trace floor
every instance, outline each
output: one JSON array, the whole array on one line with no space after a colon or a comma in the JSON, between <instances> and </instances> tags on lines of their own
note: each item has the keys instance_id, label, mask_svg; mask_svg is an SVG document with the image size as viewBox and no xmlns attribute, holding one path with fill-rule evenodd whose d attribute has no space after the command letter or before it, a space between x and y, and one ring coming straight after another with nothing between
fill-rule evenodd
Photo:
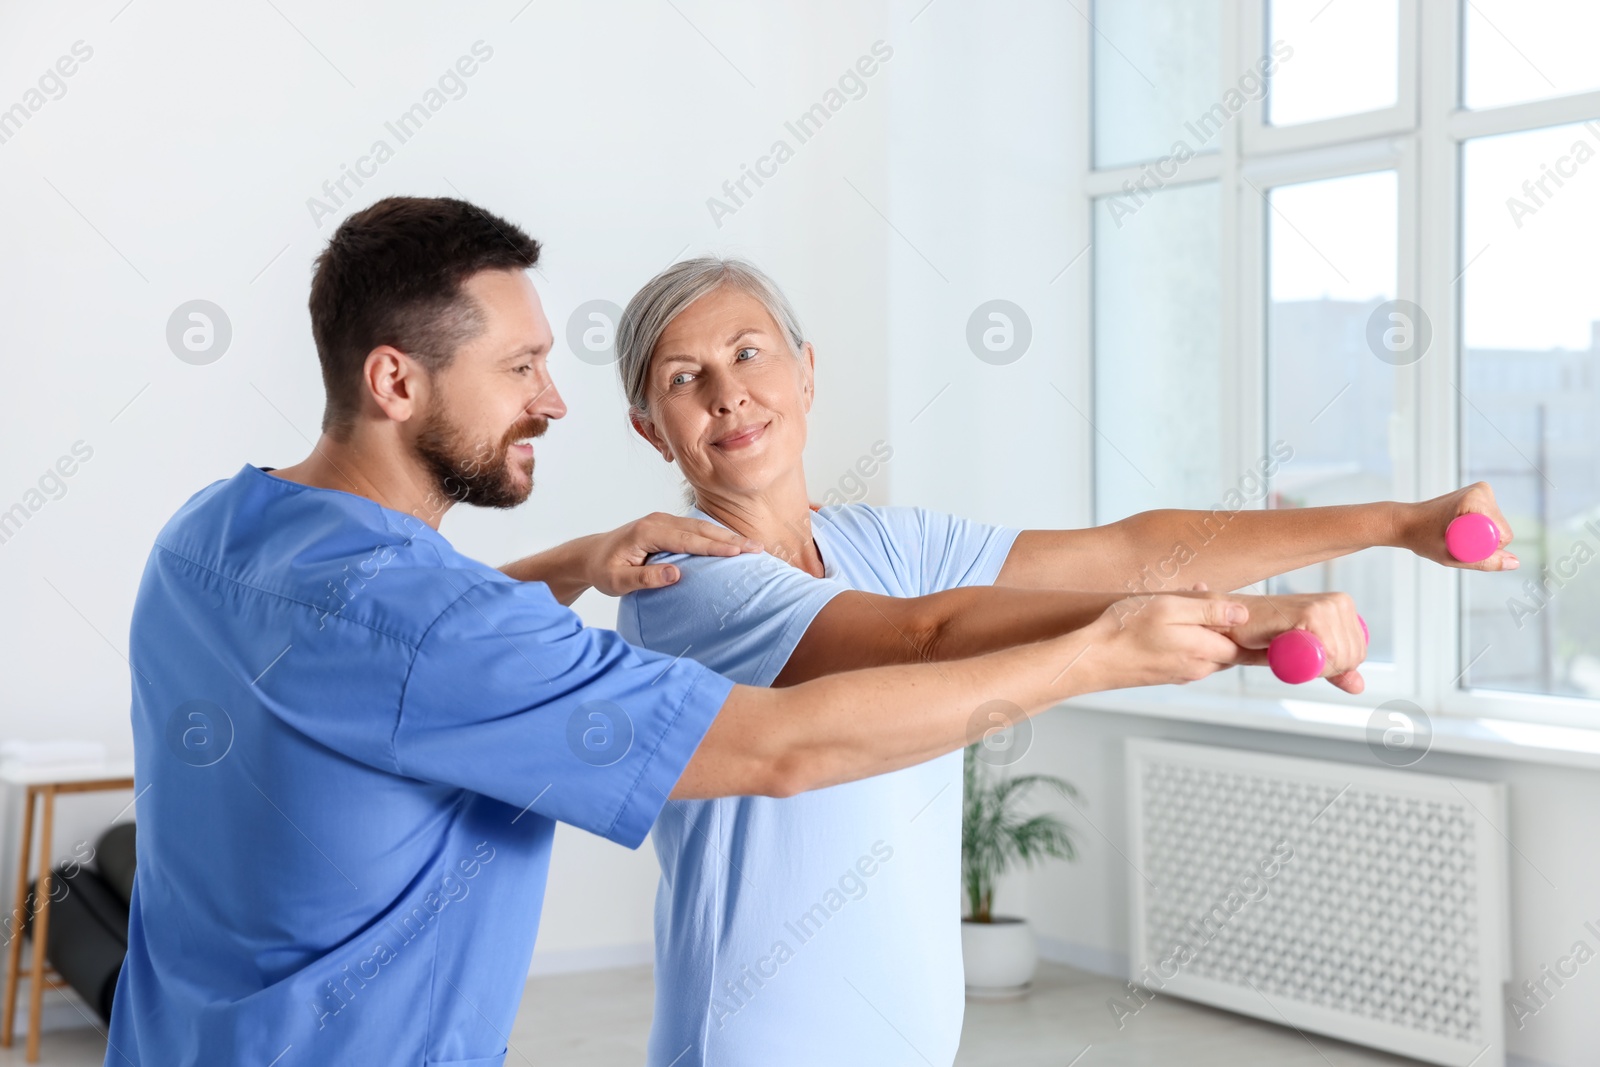
<instances>
[{"instance_id":1,"label":"floor","mask_svg":"<svg viewBox=\"0 0 1600 1067\"><path fill-rule=\"evenodd\" d=\"M1170 1067L1417 1067L1417 1061L1376 1053L1330 1039L1159 996L1119 1029L1105 1002L1123 990L1116 980L1045 963L1030 998L1004 1003L968 1003L958 1067ZM640 1067L653 999L649 967L640 967L531 980L510 1037L506 1066ZM93 1030L49 1031L42 1038L41 1067L101 1067L105 1040ZM0 1052L0 1067L24 1064L20 1046Z\"/></svg>"}]
</instances>

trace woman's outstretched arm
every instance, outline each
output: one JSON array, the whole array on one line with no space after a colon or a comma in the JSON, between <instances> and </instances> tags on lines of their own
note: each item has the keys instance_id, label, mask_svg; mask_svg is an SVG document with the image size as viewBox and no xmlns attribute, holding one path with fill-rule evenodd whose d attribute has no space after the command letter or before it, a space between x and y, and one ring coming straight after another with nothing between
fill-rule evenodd
<instances>
[{"instance_id":1,"label":"woman's outstretched arm","mask_svg":"<svg viewBox=\"0 0 1600 1067\"><path fill-rule=\"evenodd\" d=\"M1027 530L1019 534L994 584L1029 589L1078 589L1143 595L1189 588L1200 582L1220 591L1240 589L1270 577L1375 546L1401 547L1445 566L1488 571L1515 569L1519 561L1506 547L1513 535L1487 483L1479 482L1421 503L1380 502L1334 507L1197 511L1166 509L1144 512L1101 527L1079 530ZM1445 550L1445 529L1455 517L1470 512L1486 513L1500 529L1500 547L1489 558L1477 563L1459 563Z\"/></svg>"}]
</instances>

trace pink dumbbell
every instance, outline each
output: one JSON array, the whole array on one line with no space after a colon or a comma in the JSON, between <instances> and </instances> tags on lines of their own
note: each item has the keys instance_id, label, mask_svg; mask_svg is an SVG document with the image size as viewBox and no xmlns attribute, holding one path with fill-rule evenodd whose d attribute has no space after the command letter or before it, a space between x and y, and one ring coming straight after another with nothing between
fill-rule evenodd
<instances>
[{"instance_id":1,"label":"pink dumbbell","mask_svg":"<svg viewBox=\"0 0 1600 1067\"><path fill-rule=\"evenodd\" d=\"M1306 629L1291 629L1280 634L1271 641L1268 647L1268 665L1278 679L1289 684L1303 684L1321 676L1327 664L1326 651L1320 639ZM1364 619L1357 615L1365 640L1371 641Z\"/></svg>"},{"instance_id":2,"label":"pink dumbbell","mask_svg":"<svg viewBox=\"0 0 1600 1067\"><path fill-rule=\"evenodd\" d=\"M1492 519L1482 513L1466 513L1453 520L1447 528L1445 536L1447 548L1452 557L1462 562L1473 563L1487 559L1498 549L1500 541L1498 528Z\"/></svg>"}]
</instances>

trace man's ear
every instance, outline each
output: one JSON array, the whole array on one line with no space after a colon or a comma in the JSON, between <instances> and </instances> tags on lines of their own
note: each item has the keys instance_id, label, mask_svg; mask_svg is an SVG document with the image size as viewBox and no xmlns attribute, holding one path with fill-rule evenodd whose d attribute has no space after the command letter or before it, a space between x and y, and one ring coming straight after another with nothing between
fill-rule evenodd
<instances>
[{"instance_id":1,"label":"man's ear","mask_svg":"<svg viewBox=\"0 0 1600 1067\"><path fill-rule=\"evenodd\" d=\"M429 384L423 368L406 354L390 345L381 345L370 351L362 367L364 390L389 420L402 423L413 417L425 402Z\"/></svg>"},{"instance_id":2,"label":"man's ear","mask_svg":"<svg viewBox=\"0 0 1600 1067\"><path fill-rule=\"evenodd\" d=\"M651 419L635 411L629 411L629 419L632 429L651 444L662 456L665 461L672 462L673 458L670 448Z\"/></svg>"}]
</instances>

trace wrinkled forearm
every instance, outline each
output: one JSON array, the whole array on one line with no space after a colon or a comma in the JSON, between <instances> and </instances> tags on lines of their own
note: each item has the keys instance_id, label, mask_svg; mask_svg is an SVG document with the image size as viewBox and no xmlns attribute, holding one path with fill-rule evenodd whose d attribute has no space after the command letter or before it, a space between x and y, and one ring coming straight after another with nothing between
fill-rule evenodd
<instances>
[{"instance_id":1,"label":"wrinkled forearm","mask_svg":"<svg viewBox=\"0 0 1600 1067\"><path fill-rule=\"evenodd\" d=\"M1122 594L994 587L966 587L929 596L935 612L928 652L929 659L948 660L984 654L995 650L1058 636L1084 627L1100 616Z\"/></svg>"},{"instance_id":2,"label":"wrinkled forearm","mask_svg":"<svg viewBox=\"0 0 1600 1067\"><path fill-rule=\"evenodd\" d=\"M1018 536L995 584L1022 588L1092 590L1131 595L1184 591L1201 582L1217 592L1239 589L1280 574L1371 547L1402 544L1398 505L1386 502L1330 507L1227 511L1164 509L1147 511L1104 526L1080 530L1026 530Z\"/></svg>"},{"instance_id":3,"label":"wrinkled forearm","mask_svg":"<svg viewBox=\"0 0 1600 1067\"><path fill-rule=\"evenodd\" d=\"M1117 597L1109 594L1004 588L983 586L952 589L924 596L903 598L849 591L839 594L815 617L772 685L780 688L840 672L882 666L953 660L975 656L1070 633L1097 619Z\"/></svg>"},{"instance_id":4,"label":"wrinkled forearm","mask_svg":"<svg viewBox=\"0 0 1600 1067\"><path fill-rule=\"evenodd\" d=\"M1132 577L1140 592L1170 591L1203 582L1216 591L1233 591L1281 574L1372 547L1397 544L1395 506L1387 501L1355 505L1223 512L1168 510L1147 512L1128 518L1127 539L1139 562Z\"/></svg>"}]
</instances>

